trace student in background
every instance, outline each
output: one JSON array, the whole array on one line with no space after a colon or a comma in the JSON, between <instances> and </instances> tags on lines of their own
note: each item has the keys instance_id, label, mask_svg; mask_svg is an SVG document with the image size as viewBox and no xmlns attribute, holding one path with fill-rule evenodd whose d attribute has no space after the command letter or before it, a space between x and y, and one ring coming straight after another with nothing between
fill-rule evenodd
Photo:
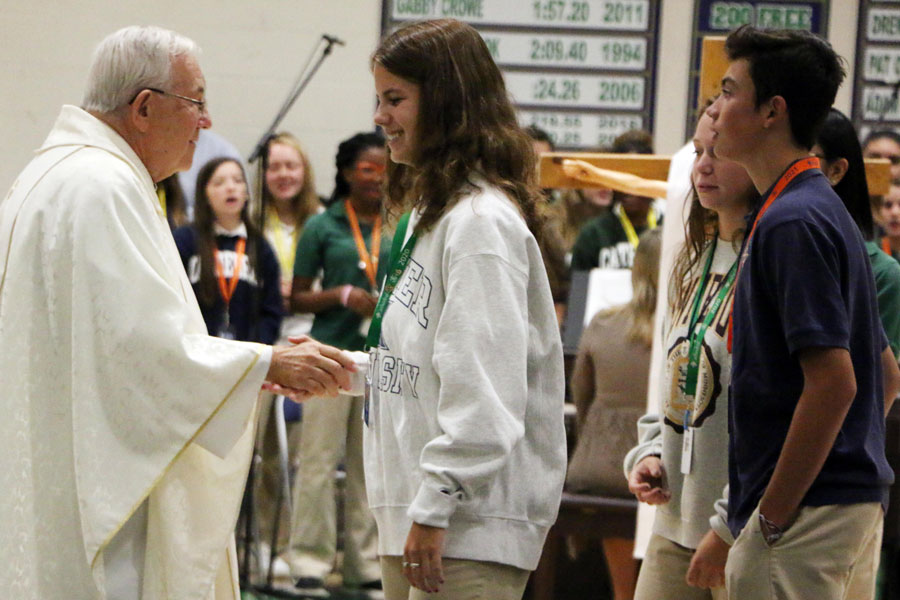
<instances>
[{"instance_id":1,"label":"student in background","mask_svg":"<svg viewBox=\"0 0 900 600\"><path fill-rule=\"evenodd\" d=\"M626 454L638 442L634 424L645 411L657 293L661 239L661 229L645 232L637 249L631 274L633 296L631 302L601 312L594 316L582 335L570 383L572 398L576 408L576 445L568 467L565 487L571 492L610 496L631 496L627 483L622 477L622 461ZM634 545L633 539L603 538L603 549L612 582L615 600L632 600L637 574L637 562L633 559Z\"/></svg>"},{"instance_id":2,"label":"student in background","mask_svg":"<svg viewBox=\"0 0 900 600\"><path fill-rule=\"evenodd\" d=\"M270 246L248 218L248 188L242 165L232 158L221 157L208 161L198 173L193 224L175 230L173 234L190 281L196 294L209 333L218 337L272 344L278 339L282 316L282 304L280 298L280 275L278 265Z\"/></svg>"},{"instance_id":3,"label":"student in background","mask_svg":"<svg viewBox=\"0 0 900 600\"><path fill-rule=\"evenodd\" d=\"M879 158L888 159L891 164L891 177L892 181L900 181L900 135L895 130L889 129L883 129L870 132L865 139L863 143L863 154L864 158Z\"/></svg>"},{"instance_id":4,"label":"student in background","mask_svg":"<svg viewBox=\"0 0 900 600\"><path fill-rule=\"evenodd\" d=\"M297 244L308 219L322 210L321 202L316 192L315 179L311 164L298 139L287 131L275 135L268 143L263 168L263 203L266 208L263 227L267 239L275 251L282 273L281 292L284 299L285 310L288 315L283 324L283 337L309 334L312 323L312 314L290 314L290 300Z\"/></svg>"},{"instance_id":5,"label":"student in background","mask_svg":"<svg viewBox=\"0 0 900 600\"><path fill-rule=\"evenodd\" d=\"M900 182L892 182L888 193L880 198L880 202L876 201L877 219L883 231L883 235L878 241L878 245L883 251L900 261Z\"/></svg>"},{"instance_id":6,"label":"student in background","mask_svg":"<svg viewBox=\"0 0 900 600\"><path fill-rule=\"evenodd\" d=\"M313 320L312 313L295 313L291 311L290 302L296 249L305 222L323 209L316 191L314 174L309 160L298 139L288 132L281 132L271 137L265 148L258 175L262 182L261 193L265 212L262 218L263 231L278 260L281 273L281 292L285 314L281 328L279 342L286 343L289 337L309 334ZM260 571L266 572L271 553L271 540L275 519L276 498L282 487L282 477L278 454L277 431L271 418L273 397L264 395L260 400L257 448L262 460L255 499L261 543ZM295 462L299 444L300 424L299 419L286 422L289 461ZM279 523L279 539L276 544L279 553L287 543L290 527L287 512L288 501L283 501L284 524ZM287 574L287 565L278 556L272 573L279 576ZM302 407L287 406L302 414Z\"/></svg>"},{"instance_id":7,"label":"student in background","mask_svg":"<svg viewBox=\"0 0 900 600\"><path fill-rule=\"evenodd\" d=\"M654 229L662 222L662 215L653 205L655 199L614 191L611 211L587 222L581 229L572 249L571 270L588 270L596 268L630 269L632 264L634 252L638 244L639 235L649 229ZM612 152L649 154L653 152L649 134L643 131L635 130L624 133L615 139Z\"/></svg>"}]
</instances>

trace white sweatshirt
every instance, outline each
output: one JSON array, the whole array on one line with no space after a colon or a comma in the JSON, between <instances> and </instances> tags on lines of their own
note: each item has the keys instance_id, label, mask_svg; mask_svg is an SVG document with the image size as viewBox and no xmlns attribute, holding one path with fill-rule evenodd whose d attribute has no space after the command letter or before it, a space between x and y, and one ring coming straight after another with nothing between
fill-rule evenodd
<instances>
[{"instance_id":1,"label":"white sweatshirt","mask_svg":"<svg viewBox=\"0 0 900 600\"><path fill-rule=\"evenodd\" d=\"M530 570L536 568L547 531L556 519L566 468L566 448L563 421L564 381L561 343L548 282L538 246L514 204L499 190L480 182L481 189L457 201L428 232L419 237L407 269L396 286L384 318L381 342L369 370L373 382L365 438L365 467L369 503L379 527L379 555L401 555L412 522L447 528L444 557L496 562ZM411 232L417 220L415 213L408 228Z\"/></svg>"},{"instance_id":2,"label":"white sweatshirt","mask_svg":"<svg viewBox=\"0 0 900 600\"><path fill-rule=\"evenodd\" d=\"M649 455L661 455L671 499L657 509L653 532L687 548L695 549L711 527L729 546L734 541L727 525L728 440L728 392L731 368L731 356L727 348L728 322L734 294L733 286L719 309L718 314L705 334L696 394L694 405L686 405L683 395L678 390L684 383L689 345L688 324L701 273L712 247L708 245L691 274L689 299L686 305L665 315L664 365L660 394L661 412L647 414L638 421L639 443L625 456L624 467L626 476L640 460ZM731 242L718 240L700 312L700 319L705 318L714 297L718 294L737 255L737 250ZM694 431L690 474L681 473L684 432L682 426L686 407L692 410L691 425Z\"/></svg>"}]
</instances>

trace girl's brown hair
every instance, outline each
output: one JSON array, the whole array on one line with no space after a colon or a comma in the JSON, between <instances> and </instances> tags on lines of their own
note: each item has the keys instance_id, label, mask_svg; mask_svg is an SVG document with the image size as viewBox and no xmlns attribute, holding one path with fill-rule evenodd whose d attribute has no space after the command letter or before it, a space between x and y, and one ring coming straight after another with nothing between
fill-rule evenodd
<instances>
[{"instance_id":1,"label":"girl's brown hair","mask_svg":"<svg viewBox=\"0 0 900 600\"><path fill-rule=\"evenodd\" d=\"M388 166L386 206L396 212L411 206L420 209L419 231L427 231L458 198L475 188L470 176L477 174L504 191L518 206L530 230L539 238L539 219L536 205L541 197L536 178L536 160L529 137L519 126L501 74L481 36L471 26L452 19L439 19L405 25L387 37L373 55L372 66L378 64L392 74L420 86L417 149L414 167L391 162Z\"/></svg>"},{"instance_id":2,"label":"girl's brown hair","mask_svg":"<svg viewBox=\"0 0 900 600\"><path fill-rule=\"evenodd\" d=\"M200 274L197 292L197 298L203 306L213 306L220 295L215 267L216 236L214 226L217 218L209 201L206 189L208 184L218 167L230 161L239 167L246 185L246 174L240 162L231 157L218 157L207 162L198 172L196 189L193 227L196 233L197 252L200 264ZM247 257L253 271L260 274L258 262L259 246L262 235L249 217L249 208L250 202L249 197L241 211L241 218L247 229ZM247 190L249 196L249 186Z\"/></svg>"}]
</instances>

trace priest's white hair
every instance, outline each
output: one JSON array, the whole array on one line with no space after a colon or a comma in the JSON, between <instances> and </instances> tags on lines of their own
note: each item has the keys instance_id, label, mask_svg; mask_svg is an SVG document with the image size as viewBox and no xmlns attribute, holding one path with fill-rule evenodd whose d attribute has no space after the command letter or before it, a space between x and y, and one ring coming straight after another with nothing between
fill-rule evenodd
<instances>
[{"instance_id":1,"label":"priest's white hair","mask_svg":"<svg viewBox=\"0 0 900 600\"><path fill-rule=\"evenodd\" d=\"M108 114L127 104L143 89L152 88L167 90L171 81L171 63L177 57L183 55L196 55L200 50L193 41L172 31L153 26L131 26L119 30L106 37L95 49L82 102L82 108Z\"/></svg>"}]
</instances>

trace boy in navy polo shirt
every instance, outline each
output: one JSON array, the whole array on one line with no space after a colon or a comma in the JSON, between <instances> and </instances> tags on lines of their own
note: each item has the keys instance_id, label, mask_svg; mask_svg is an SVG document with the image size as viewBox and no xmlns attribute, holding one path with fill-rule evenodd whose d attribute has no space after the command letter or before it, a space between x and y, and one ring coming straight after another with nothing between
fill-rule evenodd
<instances>
[{"instance_id":1,"label":"boy in navy polo shirt","mask_svg":"<svg viewBox=\"0 0 900 600\"><path fill-rule=\"evenodd\" d=\"M741 600L815 598L819 600L873 597L886 493L893 477L884 455L884 417L888 400L897 392L900 375L880 324L871 270L861 236L809 151L845 74L839 58L825 41L803 31L764 31L745 26L730 34L725 45L730 63L722 84L722 94L707 111L714 122L716 154L743 164L763 198L763 205L747 226L733 308L733 357L730 403L730 475L729 526L737 538L725 566L728 595Z\"/></svg>"}]
</instances>

